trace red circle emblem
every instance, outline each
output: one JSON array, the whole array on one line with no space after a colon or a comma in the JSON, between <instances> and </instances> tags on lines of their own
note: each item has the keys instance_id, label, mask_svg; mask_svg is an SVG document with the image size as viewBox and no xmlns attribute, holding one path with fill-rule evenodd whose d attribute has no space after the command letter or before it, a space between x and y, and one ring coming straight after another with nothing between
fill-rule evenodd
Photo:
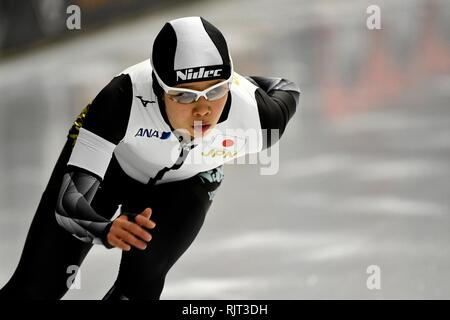
<instances>
[{"instance_id":1,"label":"red circle emblem","mask_svg":"<svg viewBox=\"0 0 450 320\"><path fill-rule=\"evenodd\" d=\"M234 141L230 139L224 139L222 143L223 147L230 147L234 145Z\"/></svg>"}]
</instances>

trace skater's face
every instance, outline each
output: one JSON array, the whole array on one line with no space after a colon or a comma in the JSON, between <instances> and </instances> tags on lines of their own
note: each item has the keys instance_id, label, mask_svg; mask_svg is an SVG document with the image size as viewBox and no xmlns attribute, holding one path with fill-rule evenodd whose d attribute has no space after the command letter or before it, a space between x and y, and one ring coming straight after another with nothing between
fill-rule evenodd
<instances>
[{"instance_id":1,"label":"skater's face","mask_svg":"<svg viewBox=\"0 0 450 320\"><path fill-rule=\"evenodd\" d=\"M183 103L176 101L178 97L164 93L164 100L166 107L166 113L171 124L174 129L182 129L187 130L192 137L197 136L205 135L216 126L227 101L228 93L228 87L221 87L217 89L220 90L218 99L214 100L206 100L204 96L202 96L196 101L189 103ZM176 86L178 88L182 88L200 91L205 90L215 85L223 82L225 80L211 80L206 81L187 83Z\"/></svg>"}]
</instances>

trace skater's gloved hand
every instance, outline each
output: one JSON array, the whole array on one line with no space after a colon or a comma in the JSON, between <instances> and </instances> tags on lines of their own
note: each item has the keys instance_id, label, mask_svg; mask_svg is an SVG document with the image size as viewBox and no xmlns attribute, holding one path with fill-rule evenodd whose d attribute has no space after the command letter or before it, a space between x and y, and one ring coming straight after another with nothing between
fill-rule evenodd
<instances>
[{"instance_id":1,"label":"skater's gloved hand","mask_svg":"<svg viewBox=\"0 0 450 320\"><path fill-rule=\"evenodd\" d=\"M135 216L133 221L133 219L125 214L121 215L113 221L107 236L107 240L110 245L126 251L130 251L132 245L133 246L141 250L145 250L149 241L151 240L152 236L143 228L152 229L156 226L155 222L150 219L152 212L152 208L146 208L143 212Z\"/></svg>"}]
</instances>

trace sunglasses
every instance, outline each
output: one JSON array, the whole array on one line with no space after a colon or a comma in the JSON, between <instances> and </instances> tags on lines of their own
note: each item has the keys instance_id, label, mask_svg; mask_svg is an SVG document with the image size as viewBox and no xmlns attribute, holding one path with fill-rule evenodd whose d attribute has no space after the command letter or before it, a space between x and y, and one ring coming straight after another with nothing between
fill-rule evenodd
<instances>
[{"instance_id":1,"label":"sunglasses","mask_svg":"<svg viewBox=\"0 0 450 320\"><path fill-rule=\"evenodd\" d=\"M233 76L233 71L228 79L218 83L202 91L200 91L184 88L171 87L166 85L161 79L153 67L153 72L154 72L158 82L170 99L178 103L184 104L188 104L192 103L196 101L203 96L206 100L210 101L214 101L220 99L225 96L228 92L230 88L232 82Z\"/></svg>"}]
</instances>

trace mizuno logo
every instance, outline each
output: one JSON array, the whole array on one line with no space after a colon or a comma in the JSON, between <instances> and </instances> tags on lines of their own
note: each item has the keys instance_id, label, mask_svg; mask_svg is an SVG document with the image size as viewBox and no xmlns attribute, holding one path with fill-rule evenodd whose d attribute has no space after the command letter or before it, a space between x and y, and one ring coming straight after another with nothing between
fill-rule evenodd
<instances>
[{"instance_id":1,"label":"mizuno logo","mask_svg":"<svg viewBox=\"0 0 450 320\"><path fill-rule=\"evenodd\" d=\"M205 67L201 67L199 68L191 68L182 70L178 70L176 73L176 79L177 81L182 80L191 80L195 79L208 78L217 77L221 76L222 69L217 69L205 70Z\"/></svg>"},{"instance_id":2,"label":"mizuno logo","mask_svg":"<svg viewBox=\"0 0 450 320\"><path fill-rule=\"evenodd\" d=\"M171 132L164 132L164 131L160 133L159 131L154 129L150 129L140 128L134 137L140 136L139 137L158 138L164 140L169 138L171 134Z\"/></svg>"},{"instance_id":3,"label":"mizuno logo","mask_svg":"<svg viewBox=\"0 0 450 320\"><path fill-rule=\"evenodd\" d=\"M147 104L150 103L157 103L154 101L148 100L144 100L142 96L135 96L140 99L144 107L147 107Z\"/></svg>"}]
</instances>

